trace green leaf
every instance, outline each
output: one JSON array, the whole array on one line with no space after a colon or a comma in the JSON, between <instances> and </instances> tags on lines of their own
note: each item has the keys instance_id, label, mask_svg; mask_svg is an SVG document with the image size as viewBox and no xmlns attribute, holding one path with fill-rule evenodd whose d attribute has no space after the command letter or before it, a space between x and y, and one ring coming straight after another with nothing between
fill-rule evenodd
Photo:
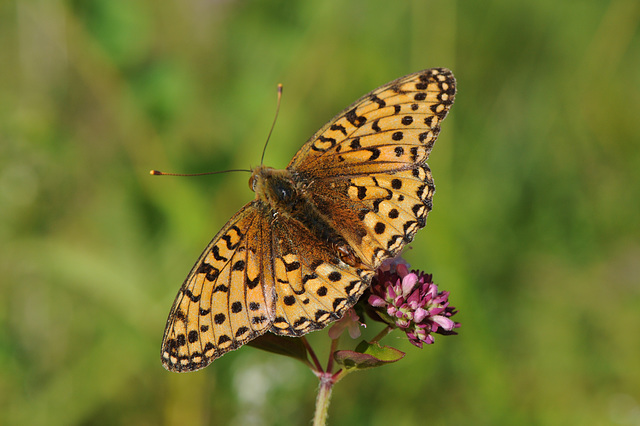
<instances>
[{"instance_id":1,"label":"green leaf","mask_svg":"<svg viewBox=\"0 0 640 426\"><path fill-rule=\"evenodd\" d=\"M335 352L334 357L335 361L347 370L360 370L377 367L398 361L404 357L405 353L389 346L381 346L377 343L371 344L363 340L356 348L355 351L344 350Z\"/></svg>"}]
</instances>

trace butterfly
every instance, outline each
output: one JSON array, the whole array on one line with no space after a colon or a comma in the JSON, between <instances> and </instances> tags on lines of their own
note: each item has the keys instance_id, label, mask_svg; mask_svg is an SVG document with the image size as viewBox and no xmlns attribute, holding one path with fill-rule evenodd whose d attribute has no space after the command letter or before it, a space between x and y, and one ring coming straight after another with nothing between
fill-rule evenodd
<instances>
[{"instance_id":1,"label":"butterfly","mask_svg":"<svg viewBox=\"0 0 640 426\"><path fill-rule=\"evenodd\" d=\"M425 224L435 189L431 173L426 161L455 97L456 85L454 76L448 69L434 68L407 75L384 85L362 97L331 120L307 141L283 171L260 165L253 169L249 184L257 196L236 213L211 241L188 274L172 306L165 328L161 352L162 363L167 370L179 372L194 371L205 367L217 358L267 332L285 336L302 336L340 318L359 298L370 283L375 271L384 260L395 257Z\"/></svg>"}]
</instances>

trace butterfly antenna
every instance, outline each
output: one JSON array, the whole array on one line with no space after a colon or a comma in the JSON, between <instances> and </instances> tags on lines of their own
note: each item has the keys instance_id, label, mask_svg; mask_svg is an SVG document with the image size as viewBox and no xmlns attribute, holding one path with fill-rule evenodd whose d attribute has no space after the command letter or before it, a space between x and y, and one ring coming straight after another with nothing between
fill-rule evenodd
<instances>
[{"instance_id":1,"label":"butterfly antenna","mask_svg":"<svg viewBox=\"0 0 640 426\"><path fill-rule=\"evenodd\" d=\"M262 165L266 151L267 146L276 123L280 107L283 88L283 84L278 84L277 89L277 104L276 111L273 122L263 149L263 151L260 164Z\"/></svg>"},{"instance_id":2,"label":"butterfly antenna","mask_svg":"<svg viewBox=\"0 0 640 426\"><path fill-rule=\"evenodd\" d=\"M167 173L155 170L151 170L150 173L151 175L166 176L200 176L217 174L229 172L247 172L251 173L251 170L245 169L231 169L227 170L211 172L198 173L190 174Z\"/></svg>"}]
</instances>

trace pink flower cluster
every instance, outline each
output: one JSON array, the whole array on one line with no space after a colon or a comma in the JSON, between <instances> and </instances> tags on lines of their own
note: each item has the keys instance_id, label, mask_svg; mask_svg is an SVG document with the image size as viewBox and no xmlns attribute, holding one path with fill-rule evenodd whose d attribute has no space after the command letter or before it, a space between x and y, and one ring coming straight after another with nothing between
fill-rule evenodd
<instances>
[{"instance_id":1,"label":"pink flower cluster","mask_svg":"<svg viewBox=\"0 0 640 426\"><path fill-rule=\"evenodd\" d=\"M424 344L432 344L434 339L431 333L446 334L457 334L453 330L461 325L449 319L458 311L448 303L449 292L443 291L439 292L437 287L432 281L432 275L417 271L409 271L405 263L394 263L380 267L370 289L371 293L367 301L387 323L405 331L411 343L416 346L422 348Z\"/></svg>"}]
</instances>

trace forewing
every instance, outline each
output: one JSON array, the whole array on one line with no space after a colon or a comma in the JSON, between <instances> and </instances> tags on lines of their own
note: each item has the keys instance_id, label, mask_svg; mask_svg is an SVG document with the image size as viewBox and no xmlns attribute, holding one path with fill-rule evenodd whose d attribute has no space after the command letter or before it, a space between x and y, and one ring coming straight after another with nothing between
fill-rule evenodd
<instances>
[{"instance_id":1,"label":"forewing","mask_svg":"<svg viewBox=\"0 0 640 426\"><path fill-rule=\"evenodd\" d=\"M271 262L268 256L272 239L269 219L251 202L239 211L212 240L193 267L177 295L166 324L161 353L162 362L166 369L179 372L199 370L227 352L236 349L269 329L273 321L275 297Z\"/></svg>"},{"instance_id":2,"label":"forewing","mask_svg":"<svg viewBox=\"0 0 640 426\"><path fill-rule=\"evenodd\" d=\"M333 222L365 265L373 269L377 268L383 260L397 255L402 249L425 224L435 190L430 170L426 162L440 129L440 124L447 114L455 98L455 79L449 69L437 68L411 74L389 83L364 96L338 115L310 139L300 150L289 165L289 169L307 183L307 190L318 209Z\"/></svg>"},{"instance_id":3,"label":"forewing","mask_svg":"<svg viewBox=\"0 0 640 426\"><path fill-rule=\"evenodd\" d=\"M420 164L425 162L440 130L440 123L446 116L455 98L455 80L450 70L442 68L434 68L411 74L391 82L362 97L335 117L307 141L291 161L288 168L310 178L366 174L370 173L374 163L378 170L395 170L407 168L416 163Z\"/></svg>"}]
</instances>

